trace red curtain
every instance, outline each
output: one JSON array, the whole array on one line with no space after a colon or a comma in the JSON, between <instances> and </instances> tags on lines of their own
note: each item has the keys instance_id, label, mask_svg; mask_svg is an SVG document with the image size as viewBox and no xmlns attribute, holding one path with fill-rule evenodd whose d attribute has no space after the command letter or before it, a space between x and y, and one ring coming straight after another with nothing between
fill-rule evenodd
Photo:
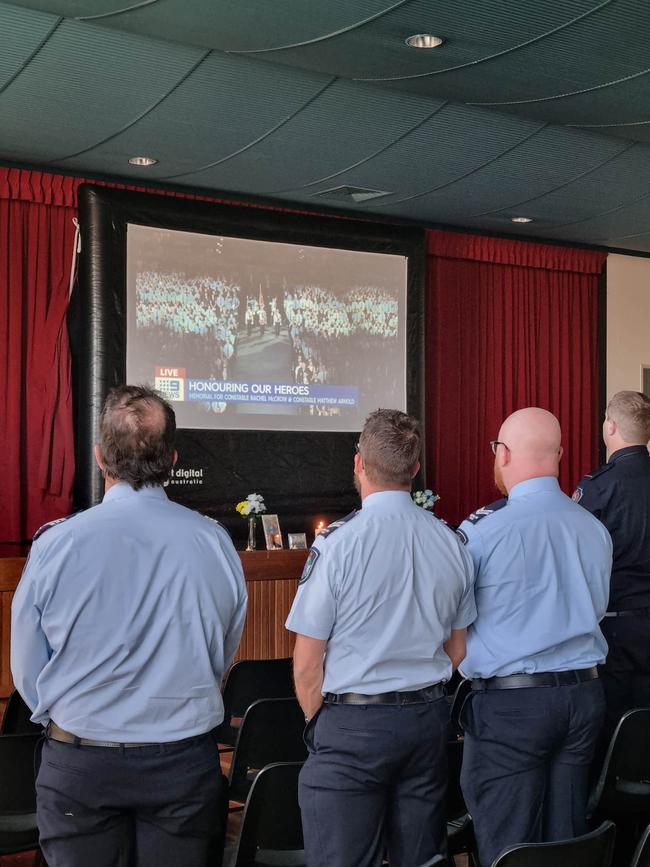
<instances>
[{"instance_id":1,"label":"red curtain","mask_svg":"<svg viewBox=\"0 0 650 867\"><path fill-rule=\"evenodd\" d=\"M67 306L70 267L75 232L73 208L47 205L33 201L1 197L0 202L0 341L0 387L3 397L4 410L0 416L0 441L2 492L0 515L0 542L16 542L28 538L41 523L70 512L74 467L72 429L70 366L65 318Z\"/></svg>"},{"instance_id":2,"label":"red curtain","mask_svg":"<svg viewBox=\"0 0 650 867\"><path fill-rule=\"evenodd\" d=\"M607 257L605 253L432 230L428 235L428 294L426 332L427 443L428 483L442 498L437 511L455 525L474 509L499 497L493 482L493 458L488 441L497 437L501 422L513 411L530 405L541 406L556 414L562 424L564 449L559 484L570 494L578 479L597 464L600 435L598 412L599 367L598 326L599 277Z\"/></svg>"}]
</instances>

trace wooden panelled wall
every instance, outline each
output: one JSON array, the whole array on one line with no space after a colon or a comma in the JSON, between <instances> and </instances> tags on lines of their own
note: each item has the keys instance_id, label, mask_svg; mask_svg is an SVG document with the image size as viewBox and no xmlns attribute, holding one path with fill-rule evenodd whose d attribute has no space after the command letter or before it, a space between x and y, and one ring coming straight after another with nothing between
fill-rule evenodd
<instances>
[{"instance_id":1,"label":"wooden panelled wall","mask_svg":"<svg viewBox=\"0 0 650 867\"><path fill-rule=\"evenodd\" d=\"M237 658L259 659L288 657L293 653L293 635L284 629L284 623L296 591L298 581L306 559L307 551L292 550L240 552L249 595L248 614ZM25 562L23 557L0 557L0 710L13 689L10 667L11 602Z\"/></svg>"}]
</instances>

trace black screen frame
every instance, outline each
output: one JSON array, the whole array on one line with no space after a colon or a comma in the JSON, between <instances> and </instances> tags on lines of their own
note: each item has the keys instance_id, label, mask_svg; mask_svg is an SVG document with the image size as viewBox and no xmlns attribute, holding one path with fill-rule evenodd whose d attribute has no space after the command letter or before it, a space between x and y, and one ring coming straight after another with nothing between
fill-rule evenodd
<instances>
[{"instance_id":1,"label":"black screen frame","mask_svg":"<svg viewBox=\"0 0 650 867\"><path fill-rule=\"evenodd\" d=\"M84 184L78 190L81 247L78 282L71 300L68 319L73 367L76 473L74 494L75 508L82 509L98 503L103 494L103 480L93 458L98 419L104 399L110 388L126 381L127 289L126 232L129 222L160 228L269 241L404 255L408 259L406 329L407 411L424 421L424 296L425 232L421 229L342 217L328 217L257 207L239 207L174 196L139 193ZM306 528L307 516L336 517L359 505L352 483L352 460L357 433L292 431L238 430L213 431L182 429L177 436L181 463L185 454L219 456L221 469L212 501L206 489L168 490L173 499L221 520L235 534L242 537L244 521L233 511L234 502L254 490L264 492L270 512L279 513L284 531L300 531ZM416 483L426 478L423 448L422 467Z\"/></svg>"}]
</instances>

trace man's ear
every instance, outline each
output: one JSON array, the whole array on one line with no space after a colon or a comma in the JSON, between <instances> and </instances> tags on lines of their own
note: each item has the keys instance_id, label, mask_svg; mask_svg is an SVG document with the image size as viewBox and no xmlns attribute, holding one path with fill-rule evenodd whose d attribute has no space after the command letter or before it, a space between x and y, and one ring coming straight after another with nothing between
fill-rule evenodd
<instances>
[{"instance_id":1,"label":"man's ear","mask_svg":"<svg viewBox=\"0 0 650 867\"><path fill-rule=\"evenodd\" d=\"M172 458L172 466L175 466L177 462L178 458L178 454L177 450L174 450Z\"/></svg>"},{"instance_id":2,"label":"man's ear","mask_svg":"<svg viewBox=\"0 0 650 867\"><path fill-rule=\"evenodd\" d=\"M558 461L560 461L562 458L564 451L563 447L561 446L560 445L558 457Z\"/></svg>"},{"instance_id":3,"label":"man's ear","mask_svg":"<svg viewBox=\"0 0 650 867\"><path fill-rule=\"evenodd\" d=\"M354 457L354 471L357 476L364 470L363 460L360 454L356 453Z\"/></svg>"},{"instance_id":4,"label":"man's ear","mask_svg":"<svg viewBox=\"0 0 650 867\"><path fill-rule=\"evenodd\" d=\"M105 464L101 455L100 449L98 443L94 447L94 457L97 464L101 471L104 472L105 470Z\"/></svg>"},{"instance_id":5,"label":"man's ear","mask_svg":"<svg viewBox=\"0 0 650 867\"><path fill-rule=\"evenodd\" d=\"M606 418L604 424L604 430L607 436L611 437L616 433L617 429L617 425L614 419Z\"/></svg>"},{"instance_id":6,"label":"man's ear","mask_svg":"<svg viewBox=\"0 0 650 867\"><path fill-rule=\"evenodd\" d=\"M416 476L420 469L420 463L418 460L414 466L414 467L411 473L411 478L413 478Z\"/></svg>"}]
</instances>

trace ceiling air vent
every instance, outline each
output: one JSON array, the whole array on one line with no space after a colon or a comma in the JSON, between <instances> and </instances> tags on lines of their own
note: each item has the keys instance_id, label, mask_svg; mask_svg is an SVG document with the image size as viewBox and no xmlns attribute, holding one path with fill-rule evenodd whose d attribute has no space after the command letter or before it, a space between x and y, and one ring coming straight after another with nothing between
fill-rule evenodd
<instances>
[{"instance_id":1,"label":"ceiling air vent","mask_svg":"<svg viewBox=\"0 0 650 867\"><path fill-rule=\"evenodd\" d=\"M341 186L333 188L315 193L315 197L347 203L353 202L360 203L385 196L392 195L392 192L358 187L346 186Z\"/></svg>"}]
</instances>

